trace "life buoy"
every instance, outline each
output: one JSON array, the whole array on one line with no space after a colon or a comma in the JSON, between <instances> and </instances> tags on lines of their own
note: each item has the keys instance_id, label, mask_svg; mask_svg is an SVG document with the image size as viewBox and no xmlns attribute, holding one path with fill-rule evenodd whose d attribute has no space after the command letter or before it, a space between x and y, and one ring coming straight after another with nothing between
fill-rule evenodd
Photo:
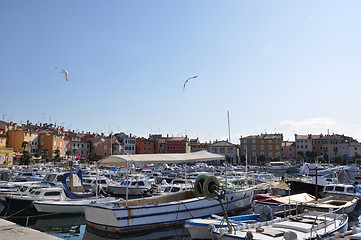
<instances>
[{"instance_id":1,"label":"life buoy","mask_svg":"<svg viewBox=\"0 0 361 240\"><path fill-rule=\"evenodd\" d=\"M206 198L210 200L215 198L217 196L216 191L216 187L217 189L220 185L220 183L218 179L214 176L210 176L208 177L207 177L203 184L203 193Z\"/></svg>"},{"instance_id":2,"label":"life buoy","mask_svg":"<svg viewBox=\"0 0 361 240\"><path fill-rule=\"evenodd\" d=\"M209 176L203 175L199 175L195 181L194 186L194 192L197 197L201 197L204 196L203 191L203 186L204 182L207 178Z\"/></svg>"}]
</instances>

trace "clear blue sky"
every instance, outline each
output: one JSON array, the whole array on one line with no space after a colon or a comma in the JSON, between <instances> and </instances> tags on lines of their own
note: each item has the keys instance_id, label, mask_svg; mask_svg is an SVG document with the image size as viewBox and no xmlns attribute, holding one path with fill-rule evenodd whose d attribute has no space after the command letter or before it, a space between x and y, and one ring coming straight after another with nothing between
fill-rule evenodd
<instances>
[{"instance_id":1,"label":"clear blue sky","mask_svg":"<svg viewBox=\"0 0 361 240\"><path fill-rule=\"evenodd\" d=\"M177 136L186 134L191 138L199 137L203 141L228 138L227 110L230 114L232 142L237 143L240 135L280 132L284 133L284 138L292 140L293 134L324 133L343 133L361 140L360 82L361 64L361 1L210 1L168 1L117 1L32 1L0 1L0 72L1 105L0 118L17 122L29 120L34 123L51 121L75 130L107 133L122 131L146 137L149 133L162 133ZM65 69L69 72L69 82L64 77L55 66ZM183 93L183 84L186 79L195 75L199 78L190 80Z\"/></svg>"}]
</instances>

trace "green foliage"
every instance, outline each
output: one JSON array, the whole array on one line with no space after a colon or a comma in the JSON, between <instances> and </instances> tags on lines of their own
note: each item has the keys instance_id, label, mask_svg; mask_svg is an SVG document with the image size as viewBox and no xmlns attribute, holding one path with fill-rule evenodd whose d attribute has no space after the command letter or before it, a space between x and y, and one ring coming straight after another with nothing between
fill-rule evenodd
<instances>
[{"instance_id":1,"label":"green foliage","mask_svg":"<svg viewBox=\"0 0 361 240\"><path fill-rule=\"evenodd\" d=\"M54 160L58 162L59 160L60 162L60 151L61 150L58 149L54 150L54 154L55 154Z\"/></svg>"},{"instance_id":2,"label":"green foliage","mask_svg":"<svg viewBox=\"0 0 361 240\"><path fill-rule=\"evenodd\" d=\"M31 154L27 151L23 151L22 153L22 157L20 159L20 163L24 165L29 165L30 163L31 158L32 158Z\"/></svg>"},{"instance_id":3,"label":"green foliage","mask_svg":"<svg viewBox=\"0 0 361 240\"><path fill-rule=\"evenodd\" d=\"M44 148L41 150L41 155L42 159L44 159L48 160L48 149Z\"/></svg>"},{"instance_id":4,"label":"green foliage","mask_svg":"<svg viewBox=\"0 0 361 240\"><path fill-rule=\"evenodd\" d=\"M71 151L69 150L67 150L65 154L66 154L67 157L71 156Z\"/></svg>"},{"instance_id":5,"label":"green foliage","mask_svg":"<svg viewBox=\"0 0 361 240\"><path fill-rule=\"evenodd\" d=\"M23 141L22 144L23 151L25 151L26 148L29 143L27 141Z\"/></svg>"},{"instance_id":6,"label":"green foliage","mask_svg":"<svg viewBox=\"0 0 361 240\"><path fill-rule=\"evenodd\" d=\"M266 156L265 155L261 155L259 158L259 162L261 165L265 165L266 160Z\"/></svg>"}]
</instances>

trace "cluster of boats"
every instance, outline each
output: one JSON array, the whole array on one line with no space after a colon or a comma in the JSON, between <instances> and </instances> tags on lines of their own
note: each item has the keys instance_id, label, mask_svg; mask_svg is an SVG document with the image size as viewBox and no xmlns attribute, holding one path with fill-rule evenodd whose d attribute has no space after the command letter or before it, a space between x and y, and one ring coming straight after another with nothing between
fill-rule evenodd
<instances>
[{"instance_id":1,"label":"cluster of boats","mask_svg":"<svg viewBox=\"0 0 361 240\"><path fill-rule=\"evenodd\" d=\"M325 181L322 191L312 195L306 192L291 194L292 183L283 178L276 177L272 173L250 172L243 167L214 166L203 163L190 166L181 162L170 166L165 164L158 167L152 164L145 165L143 160L138 162L131 160L138 165L142 164L144 168L126 167L120 168L110 167L92 170L87 169L62 171L53 167L44 177L44 169L29 169L15 172L1 171L0 191L1 215L7 218L18 215L66 213L67 214L84 214L87 226L97 232L128 233L140 232L183 223L193 239L312 239L328 236L336 232L341 233L347 230L348 214L354 212L361 197L361 192L356 184L341 184L334 181ZM252 207L254 214L236 216L235 212ZM315 189L318 184L321 176L314 184ZM207 155L205 158L215 160Z\"/></svg>"}]
</instances>

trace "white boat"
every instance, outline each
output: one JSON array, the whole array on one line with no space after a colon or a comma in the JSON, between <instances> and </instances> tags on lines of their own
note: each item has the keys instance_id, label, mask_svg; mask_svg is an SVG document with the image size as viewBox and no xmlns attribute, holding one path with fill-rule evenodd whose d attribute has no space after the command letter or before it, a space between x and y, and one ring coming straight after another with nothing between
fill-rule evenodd
<instances>
[{"instance_id":1,"label":"white boat","mask_svg":"<svg viewBox=\"0 0 361 240\"><path fill-rule=\"evenodd\" d=\"M204 197L196 197L193 191L183 191L172 193L141 199L133 199L128 201L126 206L126 201L115 203L91 204L85 207L85 217L88 226L101 231L107 231L119 233L122 232L132 232L141 231L145 229L150 229L177 224L189 219L194 218L206 217L212 214L222 213L222 209L218 200L208 200ZM223 201L227 211L231 211L249 207L251 203L253 194L253 189L244 189L225 194L228 201L224 200Z\"/></svg>"},{"instance_id":2,"label":"white boat","mask_svg":"<svg viewBox=\"0 0 361 240\"><path fill-rule=\"evenodd\" d=\"M345 184L330 184L325 187L323 192L324 196L328 197L329 196L333 196L342 199L348 199L356 197L356 198L361 199L361 192L357 185Z\"/></svg>"},{"instance_id":3,"label":"white boat","mask_svg":"<svg viewBox=\"0 0 361 240\"><path fill-rule=\"evenodd\" d=\"M101 186L105 192L108 186L112 184L112 181L106 177L102 176L97 176L99 177L83 177L83 187L84 191L92 192L98 182L98 187Z\"/></svg>"},{"instance_id":4,"label":"white boat","mask_svg":"<svg viewBox=\"0 0 361 240\"><path fill-rule=\"evenodd\" d=\"M58 200L38 201L34 201L33 204L36 209L38 212L47 213L63 213L72 214L83 213L84 211L84 206L86 206L92 203L99 203L116 202L120 201L119 199L112 197L97 198L93 197L95 198L78 199Z\"/></svg>"},{"instance_id":5,"label":"white boat","mask_svg":"<svg viewBox=\"0 0 361 240\"><path fill-rule=\"evenodd\" d=\"M289 216L285 218L273 220L265 222L247 224L240 226L235 226L229 231L228 227L218 228L219 229L213 228L212 234L214 239L230 240L241 239L266 240L279 240L288 239L293 240L302 239L306 240L315 239L322 239L330 235L335 232L342 233L346 231L348 226L348 218L346 214L339 214L332 212L325 213L321 212L309 212L294 216Z\"/></svg>"},{"instance_id":6,"label":"white boat","mask_svg":"<svg viewBox=\"0 0 361 240\"><path fill-rule=\"evenodd\" d=\"M109 184L107 188L107 192L112 195L126 195L127 189L128 191L128 195L131 196L136 196L136 195L140 196L145 192L149 191L152 187L148 180L144 179L128 179L130 180L125 180L121 182L116 182Z\"/></svg>"},{"instance_id":7,"label":"white boat","mask_svg":"<svg viewBox=\"0 0 361 240\"><path fill-rule=\"evenodd\" d=\"M203 179L204 183L199 185L194 191L183 191L146 198L127 200L117 203L91 204L84 207L85 218L88 226L99 231L120 233L129 232L140 232L146 229L155 229L160 227L181 224L185 221L191 218L195 218L206 217L212 214L223 213L222 206L218 200L208 200L211 192L216 192L208 186L216 186L211 184L215 177L208 177L207 179ZM124 165L135 164L142 165L154 163L182 163L202 161L208 161L225 160L224 156L204 151L186 154L152 154L120 155L110 156L98 162L101 165ZM226 192L223 200L219 200L224 204L227 212L250 207L253 195L253 188L244 188ZM207 198L199 195L199 189L206 193Z\"/></svg>"}]
</instances>

